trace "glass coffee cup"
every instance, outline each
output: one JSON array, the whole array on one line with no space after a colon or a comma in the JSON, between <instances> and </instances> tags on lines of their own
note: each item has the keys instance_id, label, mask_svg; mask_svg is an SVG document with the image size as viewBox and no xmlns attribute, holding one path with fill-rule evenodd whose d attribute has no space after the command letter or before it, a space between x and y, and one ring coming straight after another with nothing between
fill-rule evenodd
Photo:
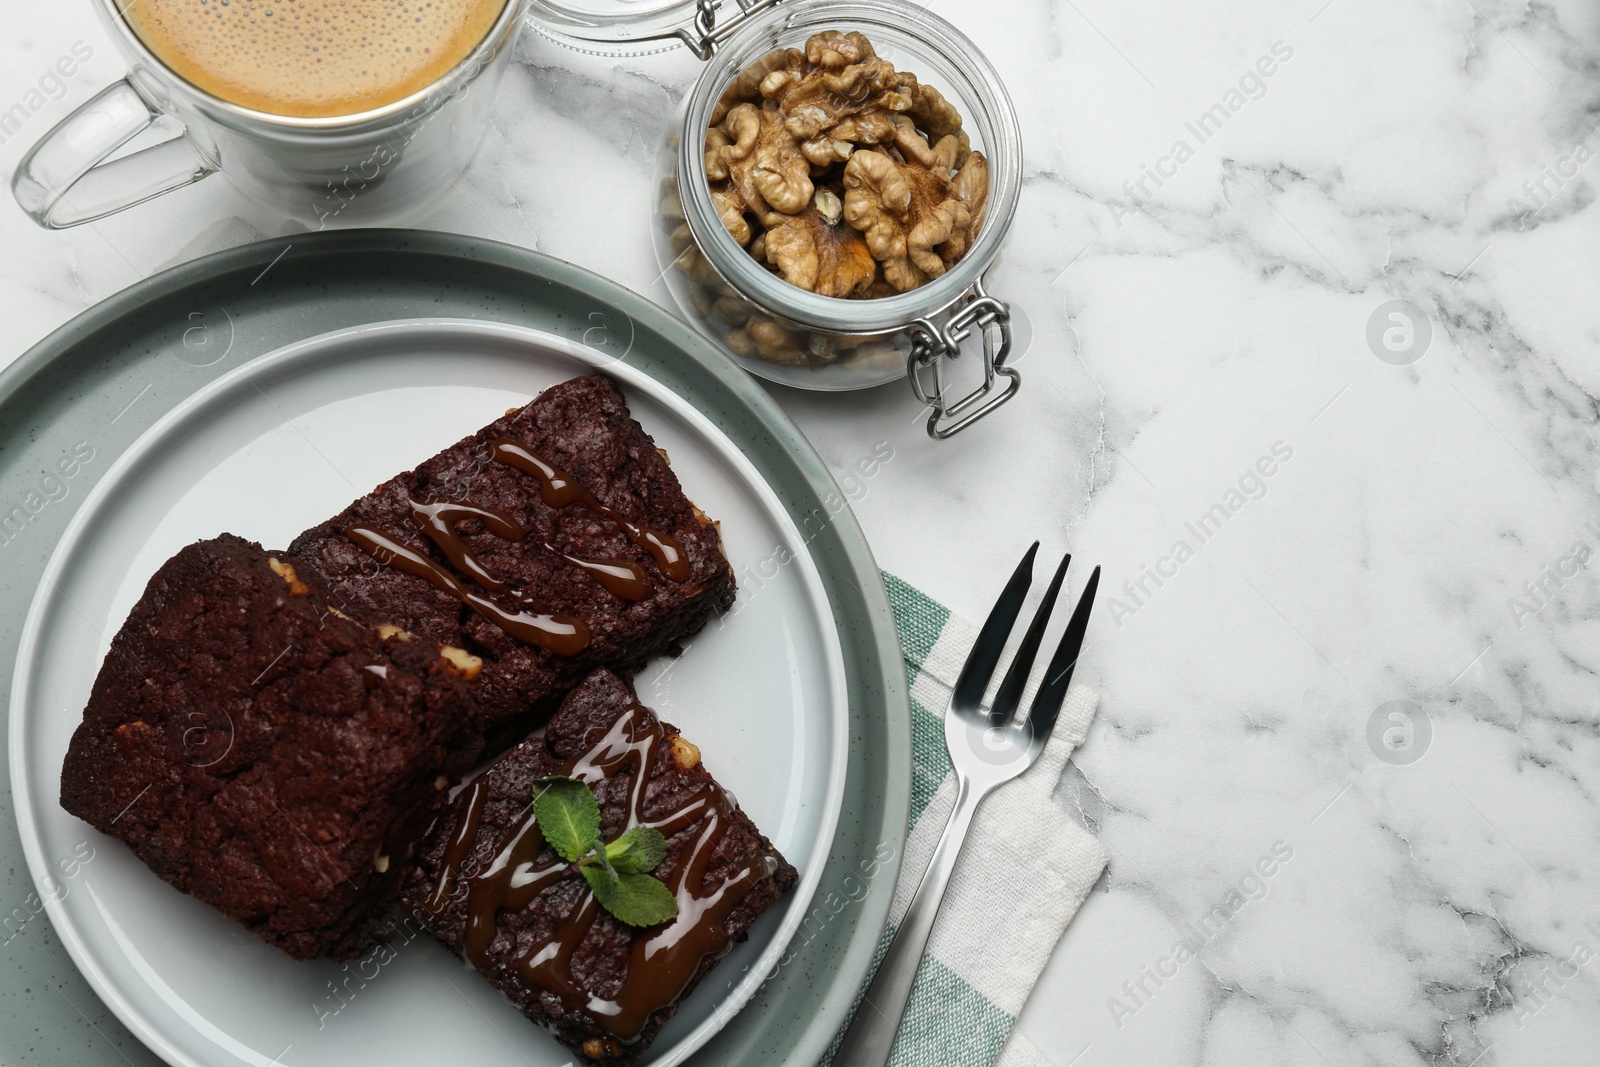
<instances>
[{"instance_id":1,"label":"glass coffee cup","mask_svg":"<svg viewBox=\"0 0 1600 1067\"><path fill-rule=\"evenodd\" d=\"M24 156L12 179L13 194L28 215L44 228L62 228L92 221L220 172L252 200L317 230L330 225L371 225L394 221L427 205L463 171L487 126L492 101L525 20L525 0L508 0L475 46L431 83L346 115L279 114L246 106L195 85L163 61L120 13L116 0L93 0L100 17L130 66L127 76L90 99L50 131ZM120 147L164 118L177 121L182 132L164 142L111 159Z\"/></svg>"}]
</instances>

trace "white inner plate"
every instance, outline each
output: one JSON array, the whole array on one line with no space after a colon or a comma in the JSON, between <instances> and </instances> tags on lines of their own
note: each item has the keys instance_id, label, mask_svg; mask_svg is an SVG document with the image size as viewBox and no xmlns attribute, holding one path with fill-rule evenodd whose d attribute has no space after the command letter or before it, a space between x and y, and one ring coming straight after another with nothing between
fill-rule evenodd
<instances>
[{"instance_id":1,"label":"white inner plate","mask_svg":"<svg viewBox=\"0 0 1600 1067\"><path fill-rule=\"evenodd\" d=\"M600 368L621 384L634 416L667 452L688 496L716 520L742 584L734 610L693 639L682 658L652 662L636 679L641 698L702 748L707 766L801 873L801 883L765 915L683 1006L644 1061L657 1067L679 1063L714 1034L774 968L809 905L833 838L844 782L847 709L838 635L805 538L734 443L689 404L640 372L559 337L520 327L431 319L377 324L324 335L269 354L215 381L165 416L114 464L75 517L46 571L24 627L10 707L11 774L19 826L31 871L60 938L101 997L132 1031L174 1065L281 1067L355 1063L559 1067L574 1058L428 935L402 939L356 963L296 962L152 874L123 846L61 810L58 797L63 757L109 642L159 565L185 544L228 530L276 549L392 475L411 467L557 382Z\"/></svg>"}]
</instances>

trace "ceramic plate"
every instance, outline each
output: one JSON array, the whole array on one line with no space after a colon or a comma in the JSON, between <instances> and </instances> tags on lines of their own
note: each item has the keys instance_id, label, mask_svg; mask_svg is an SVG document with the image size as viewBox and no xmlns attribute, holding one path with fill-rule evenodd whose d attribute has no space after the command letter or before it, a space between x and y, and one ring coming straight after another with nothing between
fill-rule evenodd
<instances>
[{"instance_id":1,"label":"ceramic plate","mask_svg":"<svg viewBox=\"0 0 1600 1067\"><path fill-rule=\"evenodd\" d=\"M740 570L764 560L793 559L743 586L733 611L691 641L682 658L655 661L636 678L641 698L702 747L707 765L801 873L800 885L765 915L663 1031L645 1062L660 1067L680 1062L716 1034L774 969L809 906L833 839L844 786L848 713L839 636L805 537L737 445L686 402L634 367L550 333L486 322L431 320L380 323L322 335L263 356L210 383L168 413L117 460L78 511L51 559L23 627L12 693L9 749L13 794L25 854L59 937L96 991L130 1029L172 1063L212 1067L370 1063L564 1066L573 1059L447 951L423 935L351 965L294 961L155 877L120 844L65 813L58 805L60 763L108 643L158 566L182 545L228 530L276 548L384 479L419 462L556 382L599 368L619 381L635 417L667 453L689 497L720 522L728 553Z\"/></svg>"}]
</instances>

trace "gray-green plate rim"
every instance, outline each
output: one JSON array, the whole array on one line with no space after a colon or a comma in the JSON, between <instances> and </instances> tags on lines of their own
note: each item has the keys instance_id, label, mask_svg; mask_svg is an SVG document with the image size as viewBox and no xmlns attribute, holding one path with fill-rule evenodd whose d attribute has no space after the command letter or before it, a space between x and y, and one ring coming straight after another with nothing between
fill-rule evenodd
<instances>
[{"instance_id":1,"label":"gray-green plate rim","mask_svg":"<svg viewBox=\"0 0 1600 1067\"><path fill-rule=\"evenodd\" d=\"M101 401L105 431L148 395L143 416L149 422L216 375L286 343L356 322L415 316L409 290L365 292L388 274L441 287L428 312L551 327L552 319L588 343L604 346L681 393L730 434L748 442L748 454L801 527L815 534L810 544L845 646L851 717L851 747L843 814L812 914L783 962L747 1007L690 1062L698 1064L812 1064L820 1060L854 1003L885 929L906 832L911 777L909 700L902 654L882 580L864 537L820 456L763 388L686 325L643 297L578 266L505 243L426 230L346 230L265 241L208 255L141 281L76 316L0 372L0 507L9 508L23 479L36 479L35 469L22 464L79 435L86 409ZM66 1032L85 1022L126 1061L144 1051L99 1004L84 1005L88 991L58 944L37 928L20 937L8 920L0 947L0 1029L50 1063L116 1061ZM50 539L36 535L24 549L0 545L0 691L8 692L20 622L49 556ZM0 817L0 866L10 867L0 903L10 906L26 883L14 818L8 807ZM219 309L229 334L224 357L209 365L175 351ZM104 383L165 372L165 388L107 398ZM77 503L30 520L59 533ZM166 316L167 344L152 343L153 325ZM0 1059L13 1063L11 1040L0 1039ZM139 429L131 424L115 449L129 445ZM59 1019L59 1035L38 1024ZM274 297L291 290L286 307Z\"/></svg>"}]
</instances>

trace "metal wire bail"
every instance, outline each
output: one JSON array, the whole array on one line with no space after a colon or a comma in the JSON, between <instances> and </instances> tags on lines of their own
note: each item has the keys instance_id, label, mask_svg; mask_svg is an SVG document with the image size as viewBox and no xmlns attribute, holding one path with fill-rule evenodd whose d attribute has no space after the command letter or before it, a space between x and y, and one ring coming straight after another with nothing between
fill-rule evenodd
<instances>
[{"instance_id":1,"label":"metal wire bail","mask_svg":"<svg viewBox=\"0 0 1600 1067\"><path fill-rule=\"evenodd\" d=\"M958 303L941 326L928 317L915 320L907 327L913 339L907 362L907 375L917 400L933 408L927 423L928 436L940 440L948 438L1006 403L1020 388L1020 372L1006 364L1012 345L1009 305L987 293L980 278ZM946 399L945 361L960 358L961 346L976 328L983 340L983 384L953 403Z\"/></svg>"},{"instance_id":2,"label":"metal wire bail","mask_svg":"<svg viewBox=\"0 0 1600 1067\"><path fill-rule=\"evenodd\" d=\"M695 13L692 22L668 35L679 39L702 60L709 60L719 46L737 29L754 16L775 6L783 0L736 0L737 11L719 25L717 17L718 0L696 0ZM647 41L655 38L640 38Z\"/></svg>"}]
</instances>

